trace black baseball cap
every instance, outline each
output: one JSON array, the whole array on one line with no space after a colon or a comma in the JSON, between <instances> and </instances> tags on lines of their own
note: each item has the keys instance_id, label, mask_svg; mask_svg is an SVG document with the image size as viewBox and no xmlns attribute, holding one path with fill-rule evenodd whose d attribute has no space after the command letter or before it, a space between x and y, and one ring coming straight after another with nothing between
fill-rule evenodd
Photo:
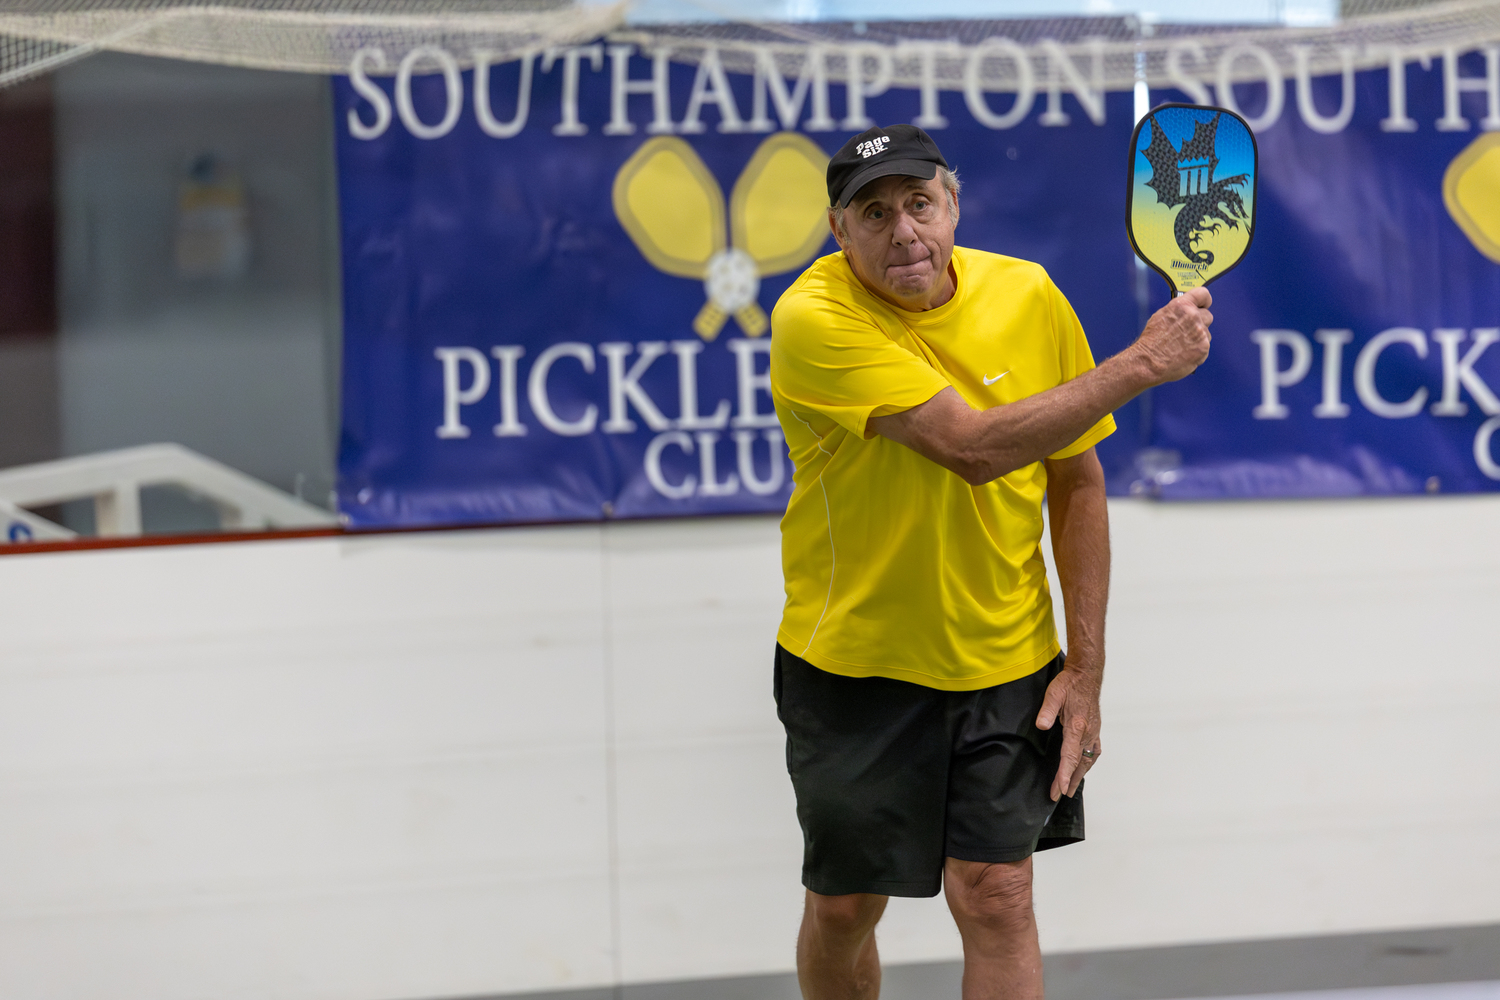
<instances>
[{"instance_id":1,"label":"black baseball cap","mask_svg":"<svg viewBox=\"0 0 1500 1000\"><path fill-rule=\"evenodd\" d=\"M872 128L853 137L831 158L827 170L827 182L830 205L846 207L855 194L867 183L878 178L895 175L911 176L926 180L934 177L939 166L948 169L948 164L931 137L921 128L906 123Z\"/></svg>"}]
</instances>

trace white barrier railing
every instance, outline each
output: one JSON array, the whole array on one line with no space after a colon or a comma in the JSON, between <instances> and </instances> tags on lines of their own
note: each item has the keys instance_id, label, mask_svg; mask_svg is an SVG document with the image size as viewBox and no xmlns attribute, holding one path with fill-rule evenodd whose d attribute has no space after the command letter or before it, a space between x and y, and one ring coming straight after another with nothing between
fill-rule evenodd
<instances>
[{"instance_id":1,"label":"white barrier railing","mask_svg":"<svg viewBox=\"0 0 1500 1000\"><path fill-rule=\"evenodd\" d=\"M0 519L5 526L0 544L77 538L76 533L26 509L82 499L93 499L97 535L104 537L126 537L142 535L140 488L170 484L207 500L217 509L221 530L246 530L335 526L335 515L285 493L235 469L176 444L154 444L0 470Z\"/></svg>"},{"instance_id":2,"label":"white barrier railing","mask_svg":"<svg viewBox=\"0 0 1500 1000\"><path fill-rule=\"evenodd\" d=\"M22 508L8 500L0 499L0 523L3 527L3 535L0 539L0 544L8 544L38 541L64 541L76 539L77 533L65 527Z\"/></svg>"}]
</instances>

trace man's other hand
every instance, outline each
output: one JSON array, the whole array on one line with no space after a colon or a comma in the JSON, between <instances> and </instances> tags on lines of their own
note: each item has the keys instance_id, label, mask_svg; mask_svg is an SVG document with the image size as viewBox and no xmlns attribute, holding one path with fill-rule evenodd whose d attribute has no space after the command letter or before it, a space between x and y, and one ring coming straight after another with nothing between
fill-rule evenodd
<instances>
[{"instance_id":1,"label":"man's other hand","mask_svg":"<svg viewBox=\"0 0 1500 1000\"><path fill-rule=\"evenodd\" d=\"M1208 357L1211 339L1209 329L1214 319L1210 311L1212 296L1205 287L1191 289L1174 299L1152 315L1132 349L1141 352L1158 384L1179 380L1194 371Z\"/></svg>"},{"instance_id":2,"label":"man's other hand","mask_svg":"<svg viewBox=\"0 0 1500 1000\"><path fill-rule=\"evenodd\" d=\"M1036 723L1038 729L1049 730L1061 719L1063 734L1059 768L1050 791L1051 800L1058 801L1062 795L1072 796L1076 793L1086 774L1103 752L1100 740L1101 720L1100 705L1101 671L1068 663L1049 684Z\"/></svg>"}]
</instances>

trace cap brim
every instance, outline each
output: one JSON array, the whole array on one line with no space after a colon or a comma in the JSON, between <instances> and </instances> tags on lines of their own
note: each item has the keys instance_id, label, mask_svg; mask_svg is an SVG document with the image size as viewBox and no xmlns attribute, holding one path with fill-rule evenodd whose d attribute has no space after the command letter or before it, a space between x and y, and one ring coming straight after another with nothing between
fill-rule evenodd
<instances>
[{"instance_id":1,"label":"cap brim","mask_svg":"<svg viewBox=\"0 0 1500 1000\"><path fill-rule=\"evenodd\" d=\"M929 180L936 176L938 164L929 160L907 159L896 159L870 165L854 175L841 192L838 204L845 208L862 187L872 181L883 177L896 175L916 177L925 180Z\"/></svg>"}]
</instances>

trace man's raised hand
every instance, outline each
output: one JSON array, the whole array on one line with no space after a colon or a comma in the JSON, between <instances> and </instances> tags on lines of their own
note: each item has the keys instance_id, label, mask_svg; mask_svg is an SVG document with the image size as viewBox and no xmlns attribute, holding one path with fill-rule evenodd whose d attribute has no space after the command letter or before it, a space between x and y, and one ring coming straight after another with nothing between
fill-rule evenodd
<instances>
[{"instance_id":1,"label":"man's raised hand","mask_svg":"<svg viewBox=\"0 0 1500 1000\"><path fill-rule=\"evenodd\" d=\"M1133 348L1141 352L1153 375L1155 384L1175 381L1192 373L1208 356L1211 339L1209 329L1214 319L1209 309L1213 298L1206 288L1199 287L1186 291L1152 315Z\"/></svg>"}]
</instances>

